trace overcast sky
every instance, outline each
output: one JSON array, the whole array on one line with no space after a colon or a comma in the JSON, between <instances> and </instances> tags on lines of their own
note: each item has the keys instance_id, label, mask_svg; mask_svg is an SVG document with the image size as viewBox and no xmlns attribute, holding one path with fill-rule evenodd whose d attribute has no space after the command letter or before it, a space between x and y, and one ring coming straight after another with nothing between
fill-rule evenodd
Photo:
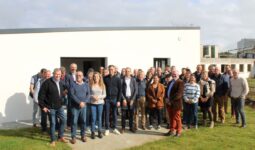
<instances>
[{"instance_id":1,"label":"overcast sky","mask_svg":"<svg viewBox=\"0 0 255 150\"><path fill-rule=\"evenodd\" d=\"M237 47L236 44L241 38L255 38L255 0L171 0L0 0L0 28L4 29L9 28L35 28L58 27L63 27L112 26L181 26L197 26L201 27L201 40L202 44L214 44L218 45L223 49L232 49Z\"/></svg>"}]
</instances>

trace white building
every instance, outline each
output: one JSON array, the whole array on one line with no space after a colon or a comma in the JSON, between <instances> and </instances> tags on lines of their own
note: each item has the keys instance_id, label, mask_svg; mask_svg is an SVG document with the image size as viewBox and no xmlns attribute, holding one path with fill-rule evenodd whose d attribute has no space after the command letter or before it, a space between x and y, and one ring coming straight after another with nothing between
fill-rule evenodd
<instances>
[{"instance_id":1,"label":"white building","mask_svg":"<svg viewBox=\"0 0 255 150\"><path fill-rule=\"evenodd\" d=\"M120 68L125 67L147 69L152 66L156 65L164 67L166 65L175 65L179 68L184 67L188 67L194 70L196 65L200 63L200 27L194 27L129 27L127 28L73 28L39 29L16 29L0 30L0 45L1 55L0 64L2 71L2 75L0 79L2 87L0 97L0 124L6 122L25 120L31 120L32 116L32 100L28 98L30 78L42 68L47 68L52 70L57 67L63 66L67 66L72 62L78 63L78 69L85 71L90 67L97 69L101 65L106 66L110 64L116 65Z\"/></svg>"}]
</instances>

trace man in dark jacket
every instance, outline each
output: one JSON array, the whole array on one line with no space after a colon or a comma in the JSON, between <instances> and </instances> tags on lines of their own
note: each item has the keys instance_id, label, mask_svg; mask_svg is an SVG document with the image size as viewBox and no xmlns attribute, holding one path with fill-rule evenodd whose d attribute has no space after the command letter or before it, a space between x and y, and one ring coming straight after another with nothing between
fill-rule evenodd
<instances>
[{"instance_id":1,"label":"man in dark jacket","mask_svg":"<svg viewBox=\"0 0 255 150\"><path fill-rule=\"evenodd\" d=\"M60 82L61 74L61 70L57 68L58 69L54 69L53 76L53 77L48 79L43 83L39 93L38 99L39 101L39 105L41 108L45 113L49 113L50 119L50 135L51 141L50 145L55 148L55 143L56 139L55 135L56 117L57 116L60 120L60 126L58 134L59 140L60 141L66 143L68 142L63 138L64 134L64 130L66 119L66 118L64 114L64 110L62 106L62 99L64 96L64 87L62 83Z\"/></svg>"},{"instance_id":2,"label":"man in dark jacket","mask_svg":"<svg viewBox=\"0 0 255 150\"><path fill-rule=\"evenodd\" d=\"M70 96L71 98L70 92L70 88L76 81L76 80L77 64L73 63L71 64L70 65L70 71L66 76L66 83L65 81L66 85L65 85L66 87L68 92L67 101L68 101L67 104L67 127L70 128L71 124L71 119L72 115L71 110L71 101Z\"/></svg>"},{"instance_id":3,"label":"man in dark jacket","mask_svg":"<svg viewBox=\"0 0 255 150\"><path fill-rule=\"evenodd\" d=\"M196 79L196 83L198 83L200 81L202 73L203 67L202 69L202 65L197 65L196 70L193 74L194 74Z\"/></svg>"},{"instance_id":4,"label":"man in dark jacket","mask_svg":"<svg viewBox=\"0 0 255 150\"><path fill-rule=\"evenodd\" d=\"M120 105L121 95L121 79L115 75L115 66L111 65L107 68L109 68L109 75L104 78L104 82L106 87L106 97L105 101L106 123L106 129L105 134L106 136L109 135L109 126L110 110L112 111L113 119L113 132L118 135L121 133L116 129L117 125L117 107L121 106Z\"/></svg>"},{"instance_id":5,"label":"man in dark jacket","mask_svg":"<svg viewBox=\"0 0 255 150\"><path fill-rule=\"evenodd\" d=\"M134 106L134 102L136 98L137 90L137 85L136 80L135 78L131 76L131 68L127 67L125 70L125 76L121 79L122 87L122 97L121 101L122 113L122 129L121 131L122 135L125 131L125 130L127 115L129 118L129 129L131 132L135 132L134 128L133 127L133 122Z\"/></svg>"},{"instance_id":6,"label":"man in dark jacket","mask_svg":"<svg viewBox=\"0 0 255 150\"><path fill-rule=\"evenodd\" d=\"M214 94L214 100L213 107L212 111L213 111L214 122L216 122L218 120L217 117L218 116L217 114L219 114L219 116L221 123L224 123L225 121L225 115L224 106L224 102L229 90L229 77L221 74L220 72L220 68L218 67L216 67L215 70L215 74L213 78L212 78L216 83L216 90ZM220 113L217 113L217 107L219 112Z\"/></svg>"}]
</instances>

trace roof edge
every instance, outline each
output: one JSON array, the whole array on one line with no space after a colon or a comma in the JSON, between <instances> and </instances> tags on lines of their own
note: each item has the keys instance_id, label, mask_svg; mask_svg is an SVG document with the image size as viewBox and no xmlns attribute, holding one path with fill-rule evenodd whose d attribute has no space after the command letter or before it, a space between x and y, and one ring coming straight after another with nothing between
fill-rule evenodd
<instances>
[{"instance_id":1,"label":"roof edge","mask_svg":"<svg viewBox=\"0 0 255 150\"><path fill-rule=\"evenodd\" d=\"M129 30L200 30L200 27L196 27L190 26L191 27L179 26L174 27L162 26L145 26L143 27L72 27L50 28L27 28L9 29L0 29L0 34L14 34L33 33L40 33L59 32L71 32L88 31L110 31Z\"/></svg>"}]
</instances>

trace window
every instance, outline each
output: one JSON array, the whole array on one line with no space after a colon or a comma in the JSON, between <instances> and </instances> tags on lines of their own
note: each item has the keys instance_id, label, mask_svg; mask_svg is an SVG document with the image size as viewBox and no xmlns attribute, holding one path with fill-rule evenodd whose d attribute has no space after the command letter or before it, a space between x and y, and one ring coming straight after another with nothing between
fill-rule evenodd
<instances>
[{"instance_id":1,"label":"window","mask_svg":"<svg viewBox=\"0 0 255 150\"><path fill-rule=\"evenodd\" d=\"M215 58L215 46L211 46L211 58Z\"/></svg>"},{"instance_id":2,"label":"window","mask_svg":"<svg viewBox=\"0 0 255 150\"><path fill-rule=\"evenodd\" d=\"M165 70L166 65L170 65L170 58L154 58L154 66L155 68L160 67L163 69L161 70Z\"/></svg>"},{"instance_id":3,"label":"window","mask_svg":"<svg viewBox=\"0 0 255 150\"><path fill-rule=\"evenodd\" d=\"M240 72L244 72L244 65L242 64L240 64L239 69Z\"/></svg>"},{"instance_id":4,"label":"window","mask_svg":"<svg viewBox=\"0 0 255 150\"><path fill-rule=\"evenodd\" d=\"M205 56L209 56L209 47L208 46L204 46L203 49L203 54L204 58Z\"/></svg>"},{"instance_id":5,"label":"window","mask_svg":"<svg viewBox=\"0 0 255 150\"><path fill-rule=\"evenodd\" d=\"M235 64L231 64L231 69L235 69L236 67L236 65Z\"/></svg>"},{"instance_id":6,"label":"window","mask_svg":"<svg viewBox=\"0 0 255 150\"><path fill-rule=\"evenodd\" d=\"M251 64L248 64L247 67L247 71L250 72L251 72Z\"/></svg>"},{"instance_id":7,"label":"window","mask_svg":"<svg viewBox=\"0 0 255 150\"><path fill-rule=\"evenodd\" d=\"M223 64L221 66L221 72L223 73L225 70L225 66L227 65Z\"/></svg>"}]
</instances>

